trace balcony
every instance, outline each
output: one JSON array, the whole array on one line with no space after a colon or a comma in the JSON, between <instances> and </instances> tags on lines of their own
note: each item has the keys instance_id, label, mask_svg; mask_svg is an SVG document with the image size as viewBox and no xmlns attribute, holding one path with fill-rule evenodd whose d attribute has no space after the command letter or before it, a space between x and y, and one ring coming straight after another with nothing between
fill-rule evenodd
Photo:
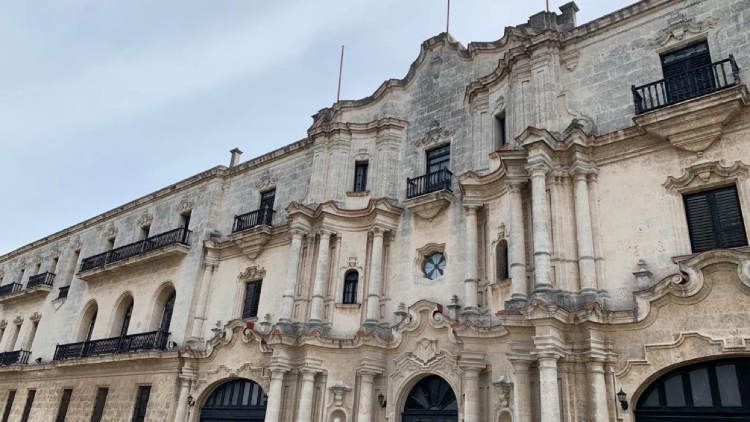
<instances>
[{"instance_id":1,"label":"balcony","mask_svg":"<svg viewBox=\"0 0 750 422\"><path fill-rule=\"evenodd\" d=\"M22 364L24 365L28 363L28 359L30 355L30 351L19 350L10 352L0 353L0 366L7 366L17 364Z\"/></svg>"},{"instance_id":2,"label":"balcony","mask_svg":"<svg viewBox=\"0 0 750 422\"><path fill-rule=\"evenodd\" d=\"M150 332L117 337L67 344L57 345L53 360L62 360L85 357L113 354L119 354L151 350L162 351L166 350L170 333L159 331Z\"/></svg>"},{"instance_id":3,"label":"balcony","mask_svg":"<svg viewBox=\"0 0 750 422\"><path fill-rule=\"evenodd\" d=\"M78 277L85 280L91 280L105 273L109 274L112 271L127 266L144 263L157 259L161 259L171 256L184 256L188 250L191 231L184 228L178 228L143 240L119 247L103 253L86 258L82 260Z\"/></svg>"},{"instance_id":4,"label":"balcony","mask_svg":"<svg viewBox=\"0 0 750 422\"><path fill-rule=\"evenodd\" d=\"M54 281L55 274L48 272L47 272L30 277L25 288L21 283L13 283L6 285L0 287L0 302L7 302L15 300L22 297L41 296L51 291L53 281Z\"/></svg>"},{"instance_id":5,"label":"balcony","mask_svg":"<svg viewBox=\"0 0 750 422\"><path fill-rule=\"evenodd\" d=\"M427 174L416 178L407 178L407 186L406 199L403 204L412 211L416 215L427 220L431 220L435 217L453 201L453 195L451 187L453 175L447 168L436 172Z\"/></svg>"},{"instance_id":6,"label":"balcony","mask_svg":"<svg viewBox=\"0 0 750 422\"><path fill-rule=\"evenodd\" d=\"M235 233L247 230L262 225L272 227L273 216L275 212L271 209L260 209L241 215L235 216L234 220L234 224L232 229L232 233Z\"/></svg>"},{"instance_id":7,"label":"balcony","mask_svg":"<svg viewBox=\"0 0 750 422\"><path fill-rule=\"evenodd\" d=\"M31 290L36 288L45 286L50 287L52 286L55 277L54 273L47 272L30 277L27 283L26 290Z\"/></svg>"},{"instance_id":8,"label":"balcony","mask_svg":"<svg viewBox=\"0 0 750 422\"><path fill-rule=\"evenodd\" d=\"M740 84L739 69L732 54L729 58L704 66L696 68L683 74L647 84L639 87L632 86L635 109L635 114L638 115L669 106L702 96Z\"/></svg>"},{"instance_id":9,"label":"balcony","mask_svg":"<svg viewBox=\"0 0 750 422\"><path fill-rule=\"evenodd\" d=\"M19 283L14 282L6 285L0 286L0 299L1 299L9 295L19 292L23 290L23 285Z\"/></svg>"}]
</instances>

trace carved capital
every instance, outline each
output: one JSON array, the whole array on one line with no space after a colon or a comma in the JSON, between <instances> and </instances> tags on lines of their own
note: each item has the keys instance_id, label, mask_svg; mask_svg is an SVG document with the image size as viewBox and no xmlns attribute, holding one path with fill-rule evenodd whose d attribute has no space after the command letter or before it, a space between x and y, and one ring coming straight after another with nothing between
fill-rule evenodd
<instances>
[{"instance_id":1,"label":"carved capital","mask_svg":"<svg viewBox=\"0 0 750 422\"><path fill-rule=\"evenodd\" d=\"M24 319L23 317L19 315L20 316L16 316L13 321L13 324L17 325L21 325L23 323Z\"/></svg>"},{"instance_id":2,"label":"carved capital","mask_svg":"<svg viewBox=\"0 0 750 422\"><path fill-rule=\"evenodd\" d=\"M29 318L29 320L35 323L37 323L41 320L42 314L38 312L34 312Z\"/></svg>"}]
</instances>

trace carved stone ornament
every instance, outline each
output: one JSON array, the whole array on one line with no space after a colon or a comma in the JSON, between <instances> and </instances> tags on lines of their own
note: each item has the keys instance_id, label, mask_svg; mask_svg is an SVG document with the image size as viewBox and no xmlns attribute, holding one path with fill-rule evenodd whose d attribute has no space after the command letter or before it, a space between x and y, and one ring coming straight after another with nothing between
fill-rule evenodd
<instances>
[{"instance_id":1,"label":"carved stone ornament","mask_svg":"<svg viewBox=\"0 0 750 422\"><path fill-rule=\"evenodd\" d=\"M104 233L104 238L109 239L113 239L117 236L118 232L118 228L113 225L110 225L106 230Z\"/></svg>"},{"instance_id":2,"label":"carved stone ornament","mask_svg":"<svg viewBox=\"0 0 750 422\"><path fill-rule=\"evenodd\" d=\"M24 319L23 317L19 315L20 316L15 317L13 321L13 324L17 325L21 325L22 324Z\"/></svg>"},{"instance_id":3,"label":"carved stone ornament","mask_svg":"<svg viewBox=\"0 0 750 422\"><path fill-rule=\"evenodd\" d=\"M352 256L348 258L348 267L352 268L357 266L357 258L356 256Z\"/></svg>"},{"instance_id":4,"label":"carved stone ornament","mask_svg":"<svg viewBox=\"0 0 750 422\"><path fill-rule=\"evenodd\" d=\"M413 353L414 358L426 365L440 354L437 344L437 340L424 338L417 342L416 349Z\"/></svg>"},{"instance_id":5,"label":"carved stone ornament","mask_svg":"<svg viewBox=\"0 0 750 422\"><path fill-rule=\"evenodd\" d=\"M245 270L238 275L238 279L241 281L246 281L263 279L266 275L266 271L264 267L259 268L254 264L245 269Z\"/></svg>"},{"instance_id":6,"label":"carved stone ornament","mask_svg":"<svg viewBox=\"0 0 750 422\"><path fill-rule=\"evenodd\" d=\"M150 226L151 225L153 221L153 217L151 214L145 213L138 218L137 225L140 227Z\"/></svg>"},{"instance_id":7,"label":"carved stone ornament","mask_svg":"<svg viewBox=\"0 0 750 422\"><path fill-rule=\"evenodd\" d=\"M356 157L357 162L358 161L369 161L370 157L370 156L367 149L363 148L362 148L358 150Z\"/></svg>"},{"instance_id":8,"label":"carved stone ornament","mask_svg":"<svg viewBox=\"0 0 750 422\"><path fill-rule=\"evenodd\" d=\"M663 185L668 191L676 193L682 193L696 189L704 189L713 185L723 184L745 180L748 175L748 166L740 161L736 161L729 166L726 166L723 160L698 163L684 169L682 174L679 178L669 177Z\"/></svg>"},{"instance_id":9,"label":"carved stone ornament","mask_svg":"<svg viewBox=\"0 0 750 422\"><path fill-rule=\"evenodd\" d=\"M513 384L511 378L504 376L500 376L497 380L492 382L493 388L494 386L497 391L500 403L500 408L510 408L511 406Z\"/></svg>"},{"instance_id":10,"label":"carved stone ornament","mask_svg":"<svg viewBox=\"0 0 750 422\"><path fill-rule=\"evenodd\" d=\"M338 407L342 407L344 402L345 394L351 391L351 389L341 382L329 387L333 395L334 402L334 406Z\"/></svg>"},{"instance_id":11,"label":"carved stone ornament","mask_svg":"<svg viewBox=\"0 0 750 422\"><path fill-rule=\"evenodd\" d=\"M186 212L192 210L194 206L194 203L186 196L184 196L181 200L177 207L177 212L180 213Z\"/></svg>"},{"instance_id":12,"label":"carved stone ornament","mask_svg":"<svg viewBox=\"0 0 750 422\"><path fill-rule=\"evenodd\" d=\"M272 188L276 186L276 180L268 169L267 169L262 172L259 180L255 185L256 189L260 191L264 191Z\"/></svg>"},{"instance_id":13,"label":"carved stone ornament","mask_svg":"<svg viewBox=\"0 0 750 422\"><path fill-rule=\"evenodd\" d=\"M29 318L29 320L35 323L37 323L41 320L42 314L38 312L34 312Z\"/></svg>"},{"instance_id":14,"label":"carved stone ornament","mask_svg":"<svg viewBox=\"0 0 750 422\"><path fill-rule=\"evenodd\" d=\"M71 240L71 249L75 251L80 251L83 245L81 240L80 237L81 236L77 236Z\"/></svg>"},{"instance_id":15,"label":"carved stone ornament","mask_svg":"<svg viewBox=\"0 0 750 422\"><path fill-rule=\"evenodd\" d=\"M673 38L678 41L685 39L686 35L688 36L702 33L718 24L718 19L711 17L698 21L694 18L686 18L684 13L677 11L670 14L667 18L668 27L661 30L655 36L649 40L649 47L656 48L664 46Z\"/></svg>"},{"instance_id":16,"label":"carved stone ornament","mask_svg":"<svg viewBox=\"0 0 750 422\"><path fill-rule=\"evenodd\" d=\"M439 121L433 121L430 126L430 128L426 134L422 139L418 141L418 145L423 147L447 143L449 143L454 139L455 133L446 129L441 129Z\"/></svg>"},{"instance_id":17,"label":"carved stone ornament","mask_svg":"<svg viewBox=\"0 0 750 422\"><path fill-rule=\"evenodd\" d=\"M4 320L0 320L0 330L5 330L8 324L7 320L3 319Z\"/></svg>"},{"instance_id":18,"label":"carved stone ornament","mask_svg":"<svg viewBox=\"0 0 750 422\"><path fill-rule=\"evenodd\" d=\"M59 258L61 254L60 247L57 245L55 245L51 250L50 256L54 259L55 258Z\"/></svg>"}]
</instances>

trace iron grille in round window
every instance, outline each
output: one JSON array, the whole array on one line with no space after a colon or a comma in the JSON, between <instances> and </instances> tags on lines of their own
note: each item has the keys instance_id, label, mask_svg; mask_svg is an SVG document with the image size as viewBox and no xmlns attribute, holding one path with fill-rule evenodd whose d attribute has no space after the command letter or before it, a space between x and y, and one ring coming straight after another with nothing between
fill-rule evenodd
<instances>
[{"instance_id":1,"label":"iron grille in round window","mask_svg":"<svg viewBox=\"0 0 750 422\"><path fill-rule=\"evenodd\" d=\"M438 252L439 253L434 253L427 257L426 258L423 265L423 271L426 277L433 280L443 275L445 268L446 264L446 260L443 254Z\"/></svg>"}]
</instances>

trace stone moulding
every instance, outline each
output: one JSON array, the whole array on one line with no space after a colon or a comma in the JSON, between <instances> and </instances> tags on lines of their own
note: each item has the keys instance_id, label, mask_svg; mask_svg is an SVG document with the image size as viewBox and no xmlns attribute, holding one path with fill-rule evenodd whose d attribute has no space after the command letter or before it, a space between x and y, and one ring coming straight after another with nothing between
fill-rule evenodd
<instances>
[{"instance_id":1,"label":"stone moulding","mask_svg":"<svg viewBox=\"0 0 750 422\"><path fill-rule=\"evenodd\" d=\"M677 178L669 176L667 180L663 185L669 192L682 193L697 189L705 189L707 185L725 184L730 182L743 181L747 178L749 167L745 164L738 160L730 165L726 165L723 161L700 162L684 169L682 175Z\"/></svg>"},{"instance_id":2,"label":"stone moulding","mask_svg":"<svg viewBox=\"0 0 750 422\"><path fill-rule=\"evenodd\" d=\"M403 201L403 204L413 213L417 216L428 221L433 219L449 206L454 198L453 193L445 189L439 191L419 196Z\"/></svg>"},{"instance_id":3,"label":"stone moulding","mask_svg":"<svg viewBox=\"0 0 750 422\"><path fill-rule=\"evenodd\" d=\"M694 17L690 18L686 18L685 14L681 12L674 12L667 16L668 26L660 31L649 40L648 44L651 49L655 49L663 47L672 39L681 41L687 37L691 37L705 32L710 28L714 27L718 24L719 20L712 17L708 17L702 20L698 20Z\"/></svg>"}]
</instances>

